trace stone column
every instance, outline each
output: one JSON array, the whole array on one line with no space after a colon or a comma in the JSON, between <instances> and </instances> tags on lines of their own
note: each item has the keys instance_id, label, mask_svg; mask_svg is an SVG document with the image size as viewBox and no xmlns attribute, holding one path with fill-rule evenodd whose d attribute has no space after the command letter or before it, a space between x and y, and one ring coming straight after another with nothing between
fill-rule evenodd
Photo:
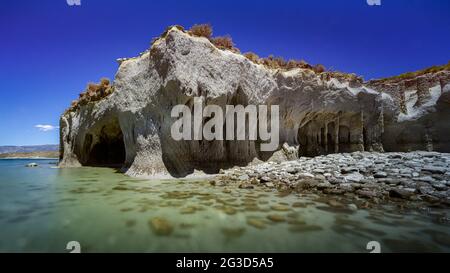
<instances>
[{"instance_id":1,"label":"stone column","mask_svg":"<svg viewBox=\"0 0 450 273\"><path fill-rule=\"evenodd\" d=\"M433 151L433 142L431 137L429 133L426 133L424 139L425 137L425 143L426 147L425 145L426 150L430 152Z\"/></svg>"},{"instance_id":2,"label":"stone column","mask_svg":"<svg viewBox=\"0 0 450 273\"><path fill-rule=\"evenodd\" d=\"M373 139L372 140L373 150L379 152L384 152L384 150L382 142L382 136L384 132L384 107L382 99L381 101L380 112L376 128L372 135Z\"/></svg>"},{"instance_id":3,"label":"stone column","mask_svg":"<svg viewBox=\"0 0 450 273\"><path fill-rule=\"evenodd\" d=\"M360 128L358 143L358 149L359 151L363 151L365 150L364 145L364 113L361 109L360 114L360 119L359 130Z\"/></svg>"},{"instance_id":4,"label":"stone column","mask_svg":"<svg viewBox=\"0 0 450 273\"><path fill-rule=\"evenodd\" d=\"M321 130L319 130L318 134L317 132L318 140L318 146L321 146L323 142L321 135Z\"/></svg>"},{"instance_id":5,"label":"stone column","mask_svg":"<svg viewBox=\"0 0 450 273\"><path fill-rule=\"evenodd\" d=\"M336 119L334 134L335 143L334 144L334 152L337 153L339 152L339 128L340 124L339 113Z\"/></svg>"}]
</instances>

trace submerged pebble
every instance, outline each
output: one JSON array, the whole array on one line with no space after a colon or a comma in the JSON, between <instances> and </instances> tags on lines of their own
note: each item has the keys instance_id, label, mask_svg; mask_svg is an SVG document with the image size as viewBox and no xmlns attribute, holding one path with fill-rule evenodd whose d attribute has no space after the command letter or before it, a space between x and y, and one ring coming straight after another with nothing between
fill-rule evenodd
<instances>
[{"instance_id":1,"label":"submerged pebble","mask_svg":"<svg viewBox=\"0 0 450 273\"><path fill-rule=\"evenodd\" d=\"M281 215L275 214L271 214L267 216L268 219L274 222L282 222L286 221L285 217Z\"/></svg>"},{"instance_id":2,"label":"submerged pebble","mask_svg":"<svg viewBox=\"0 0 450 273\"><path fill-rule=\"evenodd\" d=\"M245 232L245 228L241 227L237 227L239 228L222 228L221 230L224 235L229 238L233 238L242 236Z\"/></svg>"},{"instance_id":3,"label":"submerged pebble","mask_svg":"<svg viewBox=\"0 0 450 273\"><path fill-rule=\"evenodd\" d=\"M266 224L262 220L254 218L249 218L251 219L247 219L247 224L256 228L260 229L264 229L266 226Z\"/></svg>"},{"instance_id":4,"label":"submerged pebble","mask_svg":"<svg viewBox=\"0 0 450 273\"><path fill-rule=\"evenodd\" d=\"M156 235L166 236L171 234L173 231L173 224L172 226L171 222L164 218L160 217L156 217L152 219L151 219L149 223L153 231Z\"/></svg>"}]
</instances>

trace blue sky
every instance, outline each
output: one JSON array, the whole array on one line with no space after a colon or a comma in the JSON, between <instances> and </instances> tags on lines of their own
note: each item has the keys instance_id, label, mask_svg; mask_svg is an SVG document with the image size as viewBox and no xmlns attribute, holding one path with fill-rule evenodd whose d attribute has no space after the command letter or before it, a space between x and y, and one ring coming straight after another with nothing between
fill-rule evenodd
<instances>
[{"instance_id":1,"label":"blue sky","mask_svg":"<svg viewBox=\"0 0 450 273\"><path fill-rule=\"evenodd\" d=\"M81 0L81 6L68 6L65 0L2 0L0 14L0 145L24 145L58 143L58 129L46 126L38 128L37 125L58 126L60 115L84 88L89 81L96 81L105 76L113 79L117 66L116 58L134 56L148 48L151 38L160 35L168 25L179 24L189 27L193 24L208 22L212 24L216 35L230 34L241 51L252 51L261 56L272 54L286 58L304 59L312 64L321 63L336 70L359 73L366 79L389 76L434 65L447 63L450 59L450 0L381 0L381 6L368 6L365 0L328 0L224 1L179 1Z\"/></svg>"}]
</instances>

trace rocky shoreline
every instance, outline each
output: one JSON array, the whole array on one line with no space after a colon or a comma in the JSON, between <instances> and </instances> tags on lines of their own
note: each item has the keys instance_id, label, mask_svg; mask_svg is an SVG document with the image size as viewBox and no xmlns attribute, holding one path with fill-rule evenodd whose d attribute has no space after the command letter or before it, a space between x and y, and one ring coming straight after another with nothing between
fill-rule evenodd
<instances>
[{"instance_id":1,"label":"rocky shoreline","mask_svg":"<svg viewBox=\"0 0 450 273\"><path fill-rule=\"evenodd\" d=\"M350 153L330 154L311 158L301 157L297 160L281 162L267 162L260 164L226 170L217 175L210 183L217 186L234 185L240 188L251 189L257 187L262 187L276 189L281 193L310 193L339 196L351 202L346 205L346 209L354 209L392 202L399 202L403 205L416 207L420 205L450 207L450 153L426 152L420 152L398 153L358 152ZM345 206L338 202L333 201L336 207Z\"/></svg>"}]
</instances>

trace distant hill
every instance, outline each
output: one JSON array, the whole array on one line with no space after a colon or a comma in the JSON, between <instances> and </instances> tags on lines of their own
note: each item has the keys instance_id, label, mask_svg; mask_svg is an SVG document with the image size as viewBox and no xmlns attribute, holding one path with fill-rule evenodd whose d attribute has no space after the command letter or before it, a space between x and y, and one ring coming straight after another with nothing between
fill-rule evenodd
<instances>
[{"instance_id":1,"label":"distant hill","mask_svg":"<svg viewBox=\"0 0 450 273\"><path fill-rule=\"evenodd\" d=\"M13 153L24 153L45 152L52 152L59 151L59 145L55 145L52 144L48 145L42 145L22 146L0 146L0 154Z\"/></svg>"},{"instance_id":2,"label":"distant hill","mask_svg":"<svg viewBox=\"0 0 450 273\"><path fill-rule=\"evenodd\" d=\"M38 151L36 152L30 152L20 153L22 152L14 153L4 153L0 154L0 159L5 158L58 158L59 156L59 152L57 151Z\"/></svg>"}]
</instances>

